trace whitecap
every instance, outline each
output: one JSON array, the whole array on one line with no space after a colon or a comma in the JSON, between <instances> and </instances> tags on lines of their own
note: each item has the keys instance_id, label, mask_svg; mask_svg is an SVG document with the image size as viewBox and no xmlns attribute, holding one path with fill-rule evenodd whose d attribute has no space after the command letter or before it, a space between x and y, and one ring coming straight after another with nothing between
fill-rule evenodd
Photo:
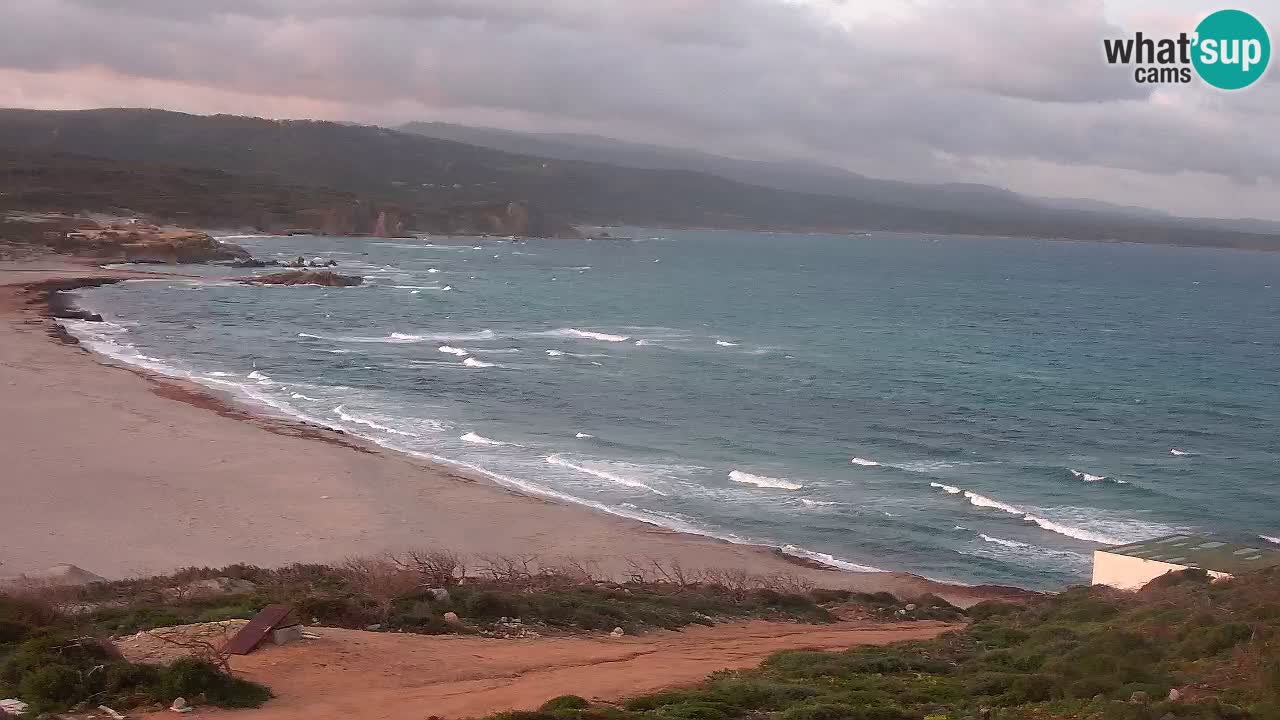
<instances>
[{"instance_id":1,"label":"whitecap","mask_svg":"<svg viewBox=\"0 0 1280 720\"><path fill-rule=\"evenodd\" d=\"M987 535L988 534L980 533L979 536L984 541L1000 545L1005 547L1016 548L1023 548L1030 547L1029 544L1020 542Z\"/></svg>"},{"instance_id":2,"label":"whitecap","mask_svg":"<svg viewBox=\"0 0 1280 720\"><path fill-rule=\"evenodd\" d=\"M464 357L470 354L467 350L447 345L441 345L438 349L439 352L453 355L460 357Z\"/></svg>"},{"instance_id":3,"label":"whitecap","mask_svg":"<svg viewBox=\"0 0 1280 720\"><path fill-rule=\"evenodd\" d=\"M444 287L440 288L442 292L443 291L449 291L453 290L453 289L451 285L445 285Z\"/></svg>"},{"instance_id":4,"label":"whitecap","mask_svg":"<svg viewBox=\"0 0 1280 720\"><path fill-rule=\"evenodd\" d=\"M1268 542L1275 544L1280 544L1280 537L1269 536L1265 535L1259 535L1260 538L1265 540Z\"/></svg>"},{"instance_id":5,"label":"whitecap","mask_svg":"<svg viewBox=\"0 0 1280 720\"><path fill-rule=\"evenodd\" d=\"M582 439L589 439L594 438L594 435L589 434L580 432L575 434L575 438Z\"/></svg>"},{"instance_id":6,"label":"whitecap","mask_svg":"<svg viewBox=\"0 0 1280 720\"><path fill-rule=\"evenodd\" d=\"M296 399L301 399L311 401L320 401L316 398L309 397L300 393L293 392L295 393L291 393L291 398Z\"/></svg>"},{"instance_id":7,"label":"whitecap","mask_svg":"<svg viewBox=\"0 0 1280 720\"><path fill-rule=\"evenodd\" d=\"M936 488L941 489L950 494L959 494L963 491L957 487L936 482L931 482L929 486Z\"/></svg>"},{"instance_id":8,"label":"whitecap","mask_svg":"<svg viewBox=\"0 0 1280 720\"><path fill-rule=\"evenodd\" d=\"M609 342L624 342L631 339L629 336L619 335L587 330L583 330L575 328L562 328L556 330L550 331L543 334L554 336L597 340Z\"/></svg>"},{"instance_id":9,"label":"whitecap","mask_svg":"<svg viewBox=\"0 0 1280 720\"><path fill-rule=\"evenodd\" d=\"M435 274L440 272L440 270L436 268L430 268L425 271L430 274Z\"/></svg>"},{"instance_id":10,"label":"whitecap","mask_svg":"<svg viewBox=\"0 0 1280 720\"><path fill-rule=\"evenodd\" d=\"M230 377L234 376L234 373L225 372L221 371L212 371L206 374L212 377Z\"/></svg>"},{"instance_id":11,"label":"whitecap","mask_svg":"<svg viewBox=\"0 0 1280 720\"><path fill-rule=\"evenodd\" d=\"M730 480L740 483L753 485L758 487L791 490L798 490L803 488L803 485L783 479L757 475L737 470L734 470L729 473Z\"/></svg>"},{"instance_id":12,"label":"whitecap","mask_svg":"<svg viewBox=\"0 0 1280 720\"><path fill-rule=\"evenodd\" d=\"M548 356L563 356L565 353L562 351L550 349L545 351Z\"/></svg>"},{"instance_id":13,"label":"whitecap","mask_svg":"<svg viewBox=\"0 0 1280 720\"><path fill-rule=\"evenodd\" d=\"M799 498L800 502L807 507L826 507L839 505L840 503L833 501L814 500L809 498Z\"/></svg>"},{"instance_id":14,"label":"whitecap","mask_svg":"<svg viewBox=\"0 0 1280 720\"><path fill-rule=\"evenodd\" d=\"M1099 482L1107 480L1107 476L1095 475L1089 473L1068 468L1071 474L1077 479L1087 482Z\"/></svg>"},{"instance_id":15,"label":"whitecap","mask_svg":"<svg viewBox=\"0 0 1280 720\"><path fill-rule=\"evenodd\" d=\"M717 346L726 347L735 347L739 344L731 342L722 340L718 340L714 342Z\"/></svg>"},{"instance_id":16,"label":"whitecap","mask_svg":"<svg viewBox=\"0 0 1280 720\"><path fill-rule=\"evenodd\" d=\"M504 446L509 444L507 443L485 437L473 432L468 432L460 437L461 440L474 444L490 446Z\"/></svg>"},{"instance_id":17,"label":"whitecap","mask_svg":"<svg viewBox=\"0 0 1280 720\"><path fill-rule=\"evenodd\" d=\"M467 357L462 364L467 367L472 368L485 368L494 367L494 363L487 363L479 360L473 357Z\"/></svg>"},{"instance_id":18,"label":"whitecap","mask_svg":"<svg viewBox=\"0 0 1280 720\"><path fill-rule=\"evenodd\" d=\"M859 457L854 457L850 459L851 464L869 467L880 466L880 462Z\"/></svg>"},{"instance_id":19,"label":"whitecap","mask_svg":"<svg viewBox=\"0 0 1280 720\"><path fill-rule=\"evenodd\" d=\"M1179 457L1192 455L1192 453L1177 448L1173 448L1169 450L1171 455Z\"/></svg>"},{"instance_id":20,"label":"whitecap","mask_svg":"<svg viewBox=\"0 0 1280 720\"><path fill-rule=\"evenodd\" d=\"M581 472L603 480L630 487L647 490L659 495L666 495L666 494L640 481L631 479L617 474L583 465L575 464L565 460L559 455L552 455L545 458L546 463Z\"/></svg>"}]
</instances>

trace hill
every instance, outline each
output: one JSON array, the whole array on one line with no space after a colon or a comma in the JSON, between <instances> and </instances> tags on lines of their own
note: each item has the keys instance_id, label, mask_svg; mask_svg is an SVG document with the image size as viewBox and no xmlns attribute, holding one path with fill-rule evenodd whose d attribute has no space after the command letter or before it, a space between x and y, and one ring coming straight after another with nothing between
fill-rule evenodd
<instances>
[{"instance_id":1,"label":"hill","mask_svg":"<svg viewBox=\"0 0 1280 720\"><path fill-rule=\"evenodd\" d=\"M840 232L871 229L919 232L1019 236L1253 248L1280 248L1280 237L1076 211L987 212L973 197L1002 196L1001 191L981 187L947 186L968 198L950 209L908 206L848 195L781 190L685 169L648 169L519 154L374 127L315 121L281 121L235 116L197 116L153 110L114 109L70 112L0 110L0 146L50 153L70 153L127 162L216 170L236 175L267 176L285 184L327 188L396 205L421 226L439 225L459 207L505 208L514 201L529 209L529 234L553 235L568 223Z\"/></svg>"}]
</instances>

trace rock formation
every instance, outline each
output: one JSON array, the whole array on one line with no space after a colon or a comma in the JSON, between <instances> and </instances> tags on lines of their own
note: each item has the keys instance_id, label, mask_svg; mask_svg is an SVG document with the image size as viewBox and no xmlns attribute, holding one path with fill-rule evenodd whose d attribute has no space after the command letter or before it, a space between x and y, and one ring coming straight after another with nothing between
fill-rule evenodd
<instances>
[{"instance_id":1,"label":"rock formation","mask_svg":"<svg viewBox=\"0 0 1280 720\"><path fill-rule=\"evenodd\" d=\"M326 270L292 270L288 271L255 277L241 281L250 284L291 285L317 285L331 287L348 287L363 284L363 277L342 275Z\"/></svg>"}]
</instances>

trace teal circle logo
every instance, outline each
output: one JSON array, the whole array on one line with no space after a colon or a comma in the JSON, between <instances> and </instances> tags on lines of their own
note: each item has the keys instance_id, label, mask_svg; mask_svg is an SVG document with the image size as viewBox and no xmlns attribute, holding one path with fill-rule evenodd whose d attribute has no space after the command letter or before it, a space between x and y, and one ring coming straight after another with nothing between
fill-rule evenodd
<instances>
[{"instance_id":1,"label":"teal circle logo","mask_svg":"<svg viewBox=\"0 0 1280 720\"><path fill-rule=\"evenodd\" d=\"M1221 10L1208 15L1197 27L1193 63L1200 77L1209 84L1222 90L1235 90L1244 88L1256 82L1266 70L1270 56L1270 40L1265 28L1252 14L1238 10Z\"/></svg>"}]
</instances>

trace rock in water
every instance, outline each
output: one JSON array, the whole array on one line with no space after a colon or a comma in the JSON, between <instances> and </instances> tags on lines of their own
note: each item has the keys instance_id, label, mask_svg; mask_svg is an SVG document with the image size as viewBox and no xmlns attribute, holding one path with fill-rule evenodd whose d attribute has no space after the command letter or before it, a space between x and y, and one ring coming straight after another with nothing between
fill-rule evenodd
<instances>
[{"instance_id":1,"label":"rock in water","mask_svg":"<svg viewBox=\"0 0 1280 720\"><path fill-rule=\"evenodd\" d=\"M344 287L357 286L363 283L363 277L342 275L326 270L292 270L249 278L241 281L250 284L291 285L314 285L330 287Z\"/></svg>"}]
</instances>

